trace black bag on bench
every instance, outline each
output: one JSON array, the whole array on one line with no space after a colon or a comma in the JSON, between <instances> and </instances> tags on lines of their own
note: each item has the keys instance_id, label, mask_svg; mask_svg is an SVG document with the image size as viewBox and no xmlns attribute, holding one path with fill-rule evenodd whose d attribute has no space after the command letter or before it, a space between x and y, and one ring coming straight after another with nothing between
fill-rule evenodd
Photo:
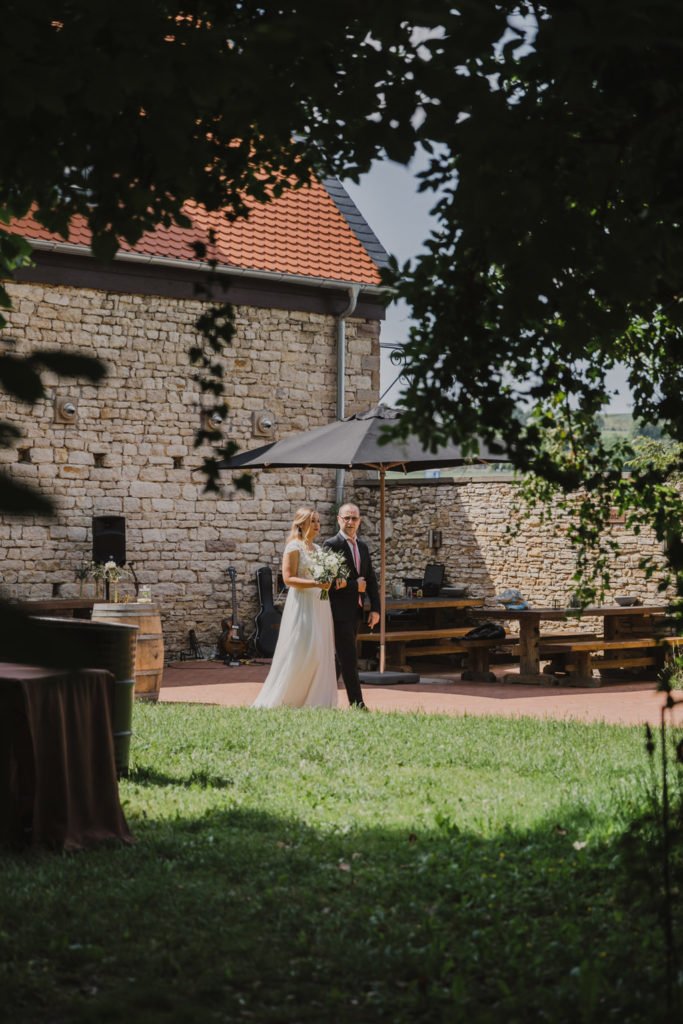
<instances>
[{"instance_id":1,"label":"black bag on bench","mask_svg":"<svg viewBox=\"0 0 683 1024\"><path fill-rule=\"evenodd\" d=\"M506 635L504 627L498 623L492 622L487 622L475 627L462 637L463 641L472 640L489 639L493 640L498 639L504 639Z\"/></svg>"}]
</instances>

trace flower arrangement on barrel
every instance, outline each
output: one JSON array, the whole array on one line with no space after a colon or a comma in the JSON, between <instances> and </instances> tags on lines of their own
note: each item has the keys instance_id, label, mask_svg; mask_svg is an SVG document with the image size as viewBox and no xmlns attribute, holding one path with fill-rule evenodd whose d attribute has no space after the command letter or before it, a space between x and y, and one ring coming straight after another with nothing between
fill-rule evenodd
<instances>
[{"instance_id":1,"label":"flower arrangement on barrel","mask_svg":"<svg viewBox=\"0 0 683 1024\"><path fill-rule=\"evenodd\" d=\"M129 573L112 559L111 559L104 563L98 563L93 561L82 563L76 570L76 577L79 582L79 596L83 596L83 587L86 580L91 579L95 581L96 591L96 597L103 597L103 588L108 585L109 589L109 599L114 603L118 603L118 586L121 579Z\"/></svg>"},{"instance_id":2,"label":"flower arrangement on barrel","mask_svg":"<svg viewBox=\"0 0 683 1024\"><path fill-rule=\"evenodd\" d=\"M348 565L342 553L328 549L316 547L310 554L308 559L312 577L319 583L332 583L337 579L347 579L349 574ZM320 600L329 600L329 590L321 590Z\"/></svg>"}]
</instances>

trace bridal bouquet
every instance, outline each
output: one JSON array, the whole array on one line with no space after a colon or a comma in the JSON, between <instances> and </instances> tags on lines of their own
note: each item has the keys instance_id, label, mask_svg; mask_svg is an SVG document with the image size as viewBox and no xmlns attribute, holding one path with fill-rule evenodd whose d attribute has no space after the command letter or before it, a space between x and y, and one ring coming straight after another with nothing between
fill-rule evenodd
<instances>
[{"instance_id":1,"label":"bridal bouquet","mask_svg":"<svg viewBox=\"0 0 683 1024\"><path fill-rule=\"evenodd\" d=\"M349 568L343 554L326 548L316 548L309 556L309 567L313 579L320 583L334 582L337 578L346 579L349 574ZM321 590L320 600L329 600L329 594L328 590Z\"/></svg>"}]
</instances>

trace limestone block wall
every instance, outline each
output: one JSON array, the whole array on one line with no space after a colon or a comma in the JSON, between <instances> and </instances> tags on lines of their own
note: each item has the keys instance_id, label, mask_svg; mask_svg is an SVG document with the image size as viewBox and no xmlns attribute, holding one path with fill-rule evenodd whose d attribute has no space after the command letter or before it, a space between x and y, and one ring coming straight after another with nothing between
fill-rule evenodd
<instances>
[{"instance_id":1,"label":"limestone block wall","mask_svg":"<svg viewBox=\"0 0 683 1024\"><path fill-rule=\"evenodd\" d=\"M542 605L565 604L573 591L574 555L566 537L566 522L559 513L547 524L534 513L517 518L516 483L494 480L451 483L441 480L393 482L387 487L387 585L405 576L420 577L427 562L444 562L448 582L467 584L471 596L491 598L506 587L517 587L530 603ZM644 602L661 602L663 598L657 591L658 575L647 581L639 563L643 557L650 556L663 565L660 547L653 534L644 531L638 536L616 522L612 528L622 550L611 566L611 589L605 600L615 595L635 595ZM358 481L354 492L364 513L363 532L377 558L379 538L378 517L378 486L366 479ZM436 552L429 545L428 530L442 530L443 546ZM512 522L519 522L519 533L512 537L507 530Z\"/></svg>"},{"instance_id":2,"label":"limestone block wall","mask_svg":"<svg viewBox=\"0 0 683 1024\"><path fill-rule=\"evenodd\" d=\"M141 583L149 583L160 606L167 651L186 649L189 628L208 644L218 639L221 619L230 611L229 565L236 567L239 613L251 630L256 609L255 569L266 563L277 570L285 534L297 505L312 502L325 514L334 502L334 472L299 470L255 475L252 495L233 490L227 477L222 495L205 493L199 467L206 450L194 450L194 435L200 419L200 395L187 354L197 335L194 325L201 308L201 302L61 286L14 284L10 288L14 306L5 335L13 339L20 354L39 347L78 350L101 357L109 374L100 385L43 374L48 397L32 407L11 402L0 390L0 418L17 424L23 436L12 449L0 449L0 461L13 477L54 496L56 514L51 520L30 516L0 520L0 580L6 593L21 599L47 598L57 589L64 596L77 596L76 568L92 556L91 521L94 515L125 515L127 552ZM224 360L226 396L231 410L223 434L246 449L266 442L252 433L252 411L268 410L276 416L277 437L322 424L334 418L336 401L336 335L333 315L242 306L236 308L236 337ZM349 412L372 405L379 392L379 322L351 317L347 322L347 405ZM75 424L56 423L54 405L57 397L73 399L79 412ZM132 582L124 581L121 593L133 594Z\"/></svg>"}]
</instances>

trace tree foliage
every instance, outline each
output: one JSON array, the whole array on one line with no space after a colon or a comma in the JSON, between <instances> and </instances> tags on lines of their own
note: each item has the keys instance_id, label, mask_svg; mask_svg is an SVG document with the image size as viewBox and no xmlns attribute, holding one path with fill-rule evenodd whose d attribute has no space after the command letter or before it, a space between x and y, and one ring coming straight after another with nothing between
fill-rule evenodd
<instances>
[{"instance_id":1,"label":"tree foliage","mask_svg":"<svg viewBox=\"0 0 683 1024\"><path fill-rule=\"evenodd\" d=\"M470 445L477 437L504 446L516 467L570 493L580 486L603 511L619 502L649 518L669 546L675 569L683 568L671 540L680 509L659 494L667 479L661 466L634 467L626 489L622 472L633 457L629 445L605 445L595 424L608 399L607 375L615 365L624 365L639 420L659 423L672 440L683 441L681 336L683 295L681 74L683 11L675 0L464 0L452 6L433 0L382 0L362 5L355 0L322 8L314 0L175 3L171 0L96 5L89 0L11 0L3 6L4 33L11 42L0 65L3 144L0 150L0 225L33 209L37 221L66 237L75 213L87 218L96 256L111 257L122 239L132 244L156 224L187 223L183 205L188 198L232 217L245 215L248 204L305 184L312 172L358 177L376 156L407 162L420 142L432 155L421 186L434 191L436 226L421 257L387 278L410 305L418 322L406 347L405 423L431 445L450 438ZM0 277L26 259L27 249L16 236L0 231ZM211 376L216 351L209 341L205 366Z\"/></svg>"},{"instance_id":2,"label":"tree foliage","mask_svg":"<svg viewBox=\"0 0 683 1024\"><path fill-rule=\"evenodd\" d=\"M604 446L595 418L609 401L608 371L623 365L638 419L660 423L670 438L683 441L683 235L683 197L679 184L683 170L683 129L678 113L683 95L679 61L683 36L683 10L670 0L581 0L463 5L445 23L444 37L417 83L430 96L420 134L434 149L434 157L422 176L423 187L438 190L437 226L422 257L395 277L418 320L406 350L406 422L432 444L451 436L465 442L478 435L503 444L515 465L566 491L588 492L578 520L588 545L602 533L612 504L650 521L666 544L675 569L680 570L680 501L666 484L667 472L655 463L633 464L629 445ZM445 69L450 69L451 91L445 90Z\"/></svg>"},{"instance_id":3,"label":"tree foliage","mask_svg":"<svg viewBox=\"0 0 683 1024\"><path fill-rule=\"evenodd\" d=\"M417 49L410 41L410 27L399 14L406 4L377 3L371 15L359 2L330 6L322 22L319 4L306 0L287 5L219 0L186 4L165 0L97 5L87 0L11 0L3 5L3 30L12 43L0 64L0 100L4 140L0 155L0 206L6 216L23 216L32 206L39 223L66 236L74 213L84 214L92 231L95 255L104 258L113 255L121 238L133 245L146 230L173 222L187 223L182 204L191 198L210 210L224 209L229 217L244 214L248 198L265 199L290 184L307 182L312 169L338 169L353 174L367 167L371 159L385 149L394 159L407 159L413 151L415 92L409 73ZM376 22L383 43L379 51L366 36Z\"/></svg>"},{"instance_id":4,"label":"tree foliage","mask_svg":"<svg viewBox=\"0 0 683 1024\"><path fill-rule=\"evenodd\" d=\"M683 430L679 397L683 376L680 356L683 199L678 184L683 156L683 132L676 114L683 89L679 68L683 14L673 2L572 2L484 4L498 15L476 50L447 39L431 64L459 64L453 79L453 105L445 103L443 90L427 105L421 136L440 148L423 177L423 186L443 191L436 208L439 227L403 287L421 321L413 339L409 402L416 406L438 386L445 430L467 431L471 424L463 405L486 413L485 427L499 429L519 461L535 459L539 423L522 433L509 429L520 400L547 409L555 421L555 408L595 415L604 402L606 373L618 363L626 364L637 413L649 421L661 418L677 437ZM529 15L525 24L512 15L521 9ZM506 45L493 45L507 33Z\"/></svg>"}]
</instances>

